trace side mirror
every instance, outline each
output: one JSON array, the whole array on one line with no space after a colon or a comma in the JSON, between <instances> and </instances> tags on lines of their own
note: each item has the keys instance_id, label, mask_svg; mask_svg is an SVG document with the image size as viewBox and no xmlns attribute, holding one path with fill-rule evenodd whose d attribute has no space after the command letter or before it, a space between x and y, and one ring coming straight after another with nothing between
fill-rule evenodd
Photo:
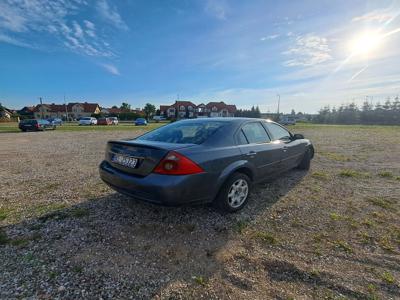
<instances>
[{"instance_id":1,"label":"side mirror","mask_svg":"<svg viewBox=\"0 0 400 300\"><path fill-rule=\"evenodd\" d=\"M304 139L304 136L301 134L294 134L293 137L294 140L303 139Z\"/></svg>"}]
</instances>

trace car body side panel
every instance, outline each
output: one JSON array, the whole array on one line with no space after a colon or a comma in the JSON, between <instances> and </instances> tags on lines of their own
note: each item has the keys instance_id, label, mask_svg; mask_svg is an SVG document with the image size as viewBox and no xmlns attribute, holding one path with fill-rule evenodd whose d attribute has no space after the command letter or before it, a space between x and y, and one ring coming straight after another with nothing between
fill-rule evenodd
<instances>
[{"instance_id":1,"label":"car body side panel","mask_svg":"<svg viewBox=\"0 0 400 300\"><path fill-rule=\"evenodd\" d=\"M252 144L242 145L238 146L242 154L242 159L248 160L250 164L254 166L256 170L256 177L257 181L261 181L269 177L274 173L280 168L280 162L282 158L282 145L274 143L265 143L261 144Z\"/></svg>"},{"instance_id":2,"label":"car body side panel","mask_svg":"<svg viewBox=\"0 0 400 300\"><path fill-rule=\"evenodd\" d=\"M284 170L288 170L293 168L297 166L300 162L303 157L306 150L306 142L303 140L290 140L292 141L283 142L285 141L280 141L280 142L283 146L283 155L281 163L281 168Z\"/></svg>"}]
</instances>

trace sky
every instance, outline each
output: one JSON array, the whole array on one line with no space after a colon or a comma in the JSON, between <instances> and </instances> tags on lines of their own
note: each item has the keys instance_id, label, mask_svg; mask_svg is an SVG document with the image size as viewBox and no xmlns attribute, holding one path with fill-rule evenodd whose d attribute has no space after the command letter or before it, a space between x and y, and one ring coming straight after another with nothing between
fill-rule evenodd
<instances>
[{"instance_id":1,"label":"sky","mask_svg":"<svg viewBox=\"0 0 400 300\"><path fill-rule=\"evenodd\" d=\"M325 105L336 106L354 101L359 104L364 100L384 102L387 97L395 97L400 91L400 1L375 1L343 0L278 1L256 0L249 1L215 0L131 0L121 1L99 0L0 0L0 101L4 106L16 109L28 105L37 105L41 96L44 103L61 103L77 101L98 102L101 106L108 107L127 102L133 107L142 107L148 102L158 105L171 104L176 100L189 100L197 104L213 101L223 101L245 109L257 104L263 112L276 112L279 96L281 111L287 112L291 110L314 113Z\"/></svg>"}]
</instances>

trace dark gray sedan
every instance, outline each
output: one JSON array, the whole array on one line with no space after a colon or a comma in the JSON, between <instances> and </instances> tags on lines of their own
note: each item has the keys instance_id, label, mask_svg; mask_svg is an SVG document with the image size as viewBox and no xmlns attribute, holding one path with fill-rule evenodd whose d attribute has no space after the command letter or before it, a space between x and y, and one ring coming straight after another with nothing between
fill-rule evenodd
<instances>
[{"instance_id":1,"label":"dark gray sedan","mask_svg":"<svg viewBox=\"0 0 400 300\"><path fill-rule=\"evenodd\" d=\"M194 203L213 203L224 211L233 212L239 210L246 204L252 184L275 177L280 173L294 168L309 169L314 150L312 143L299 134L292 134L287 129L272 121L261 119L235 118L205 118L179 121L156 129L132 140L110 141L107 145L105 160L100 164L100 175L103 181L116 191L144 201L167 205L174 205Z\"/></svg>"}]
</instances>

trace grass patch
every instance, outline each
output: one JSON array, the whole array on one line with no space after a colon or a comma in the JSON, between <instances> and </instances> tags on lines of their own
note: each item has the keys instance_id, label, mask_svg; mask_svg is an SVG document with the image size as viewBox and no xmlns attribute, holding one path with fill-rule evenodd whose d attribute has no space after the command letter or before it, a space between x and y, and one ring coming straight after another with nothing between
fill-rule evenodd
<instances>
[{"instance_id":1,"label":"grass patch","mask_svg":"<svg viewBox=\"0 0 400 300\"><path fill-rule=\"evenodd\" d=\"M378 206L385 209L391 209L393 208L393 204L392 201L387 199L388 198L380 197L371 197L373 198L368 198L367 201L372 204L376 206Z\"/></svg>"},{"instance_id":2,"label":"grass patch","mask_svg":"<svg viewBox=\"0 0 400 300\"><path fill-rule=\"evenodd\" d=\"M194 281L198 284L204 286L206 285L207 281L203 276L193 276Z\"/></svg>"},{"instance_id":3,"label":"grass patch","mask_svg":"<svg viewBox=\"0 0 400 300\"><path fill-rule=\"evenodd\" d=\"M331 213L330 216L331 220L337 221L343 218L338 214L334 212L335 213Z\"/></svg>"},{"instance_id":4,"label":"grass patch","mask_svg":"<svg viewBox=\"0 0 400 300\"><path fill-rule=\"evenodd\" d=\"M352 253L353 251L353 250L347 242L340 240L338 240L333 243L337 249L341 250L347 253Z\"/></svg>"},{"instance_id":5,"label":"grass patch","mask_svg":"<svg viewBox=\"0 0 400 300\"><path fill-rule=\"evenodd\" d=\"M9 244L14 245L12 246L22 247L26 246L29 243L30 239L24 238L18 238L10 240L9 239Z\"/></svg>"},{"instance_id":6,"label":"grass patch","mask_svg":"<svg viewBox=\"0 0 400 300\"><path fill-rule=\"evenodd\" d=\"M249 224L248 221L242 220L238 220L234 225L234 230L239 233L241 233L247 228Z\"/></svg>"},{"instance_id":7,"label":"grass patch","mask_svg":"<svg viewBox=\"0 0 400 300\"><path fill-rule=\"evenodd\" d=\"M343 162L349 161L352 160L348 157L344 155L338 153L328 152L319 152L320 155L327 158L331 160Z\"/></svg>"},{"instance_id":8,"label":"grass patch","mask_svg":"<svg viewBox=\"0 0 400 300\"><path fill-rule=\"evenodd\" d=\"M275 245L278 243L278 239L274 236L274 234L269 232L257 231L254 236L255 236L255 238L263 242L268 244Z\"/></svg>"},{"instance_id":9,"label":"grass patch","mask_svg":"<svg viewBox=\"0 0 400 300\"><path fill-rule=\"evenodd\" d=\"M365 244L372 244L374 240L375 239L366 232L361 232L360 234L359 232L360 239L361 237L361 242Z\"/></svg>"},{"instance_id":10,"label":"grass patch","mask_svg":"<svg viewBox=\"0 0 400 300\"><path fill-rule=\"evenodd\" d=\"M394 176L392 172L388 171L382 171L378 173L379 176L385 178L393 178Z\"/></svg>"},{"instance_id":11,"label":"grass patch","mask_svg":"<svg viewBox=\"0 0 400 300\"><path fill-rule=\"evenodd\" d=\"M0 208L0 221L2 221L6 219L9 215L9 210L8 210L4 208Z\"/></svg>"},{"instance_id":12,"label":"grass patch","mask_svg":"<svg viewBox=\"0 0 400 300\"><path fill-rule=\"evenodd\" d=\"M395 283L395 279L393 275L390 272L386 271L381 275L382 280L386 283L389 284L393 284Z\"/></svg>"},{"instance_id":13,"label":"grass patch","mask_svg":"<svg viewBox=\"0 0 400 300\"><path fill-rule=\"evenodd\" d=\"M370 174L366 173L358 172L358 171L351 169L344 169L339 172L339 176L346 178L353 178L366 177Z\"/></svg>"},{"instance_id":14,"label":"grass patch","mask_svg":"<svg viewBox=\"0 0 400 300\"><path fill-rule=\"evenodd\" d=\"M58 276L58 272L52 271L51 271L48 273L49 279L54 279Z\"/></svg>"},{"instance_id":15,"label":"grass patch","mask_svg":"<svg viewBox=\"0 0 400 300\"><path fill-rule=\"evenodd\" d=\"M62 185L59 183L50 183L46 185L43 188L44 190L49 191L53 190L59 187L60 186Z\"/></svg>"},{"instance_id":16,"label":"grass patch","mask_svg":"<svg viewBox=\"0 0 400 300\"><path fill-rule=\"evenodd\" d=\"M320 171L315 171L317 172L313 172L311 176L314 178L321 180L327 180L329 178L328 174L325 173Z\"/></svg>"},{"instance_id":17,"label":"grass patch","mask_svg":"<svg viewBox=\"0 0 400 300\"><path fill-rule=\"evenodd\" d=\"M371 220L366 218L366 220L365 218L362 222L362 225L364 225L369 228L375 227L375 223Z\"/></svg>"},{"instance_id":18,"label":"grass patch","mask_svg":"<svg viewBox=\"0 0 400 300\"><path fill-rule=\"evenodd\" d=\"M73 208L69 213L70 216L76 218L81 218L89 215L89 210L85 208Z\"/></svg>"},{"instance_id":19,"label":"grass patch","mask_svg":"<svg viewBox=\"0 0 400 300\"><path fill-rule=\"evenodd\" d=\"M74 266L72 269L73 272L78 273L82 273L83 271L83 267L81 266Z\"/></svg>"},{"instance_id":20,"label":"grass patch","mask_svg":"<svg viewBox=\"0 0 400 300\"><path fill-rule=\"evenodd\" d=\"M392 244L389 236L383 236L379 241L379 246L383 249L389 252L395 252L395 248Z\"/></svg>"},{"instance_id":21,"label":"grass patch","mask_svg":"<svg viewBox=\"0 0 400 300\"><path fill-rule=\"evenodd\" d=\"M32 211L34 215L43 215L48 213L53 212L56 210L58 210L66 208L66 205L62 203L51 203L49 204L40 204L32 208Z\"/></svg>"},{"instance_id":22,"label":"grass patch","mask_svg":"<svg viewBox=\"0 0 400 300\"><path fill-rule=\"evenodd\" d=\"M9 239L6 233L1 229L0 230L0 245L4 245L8 243L9 241Z\"/></svg>"}]
</instances>

